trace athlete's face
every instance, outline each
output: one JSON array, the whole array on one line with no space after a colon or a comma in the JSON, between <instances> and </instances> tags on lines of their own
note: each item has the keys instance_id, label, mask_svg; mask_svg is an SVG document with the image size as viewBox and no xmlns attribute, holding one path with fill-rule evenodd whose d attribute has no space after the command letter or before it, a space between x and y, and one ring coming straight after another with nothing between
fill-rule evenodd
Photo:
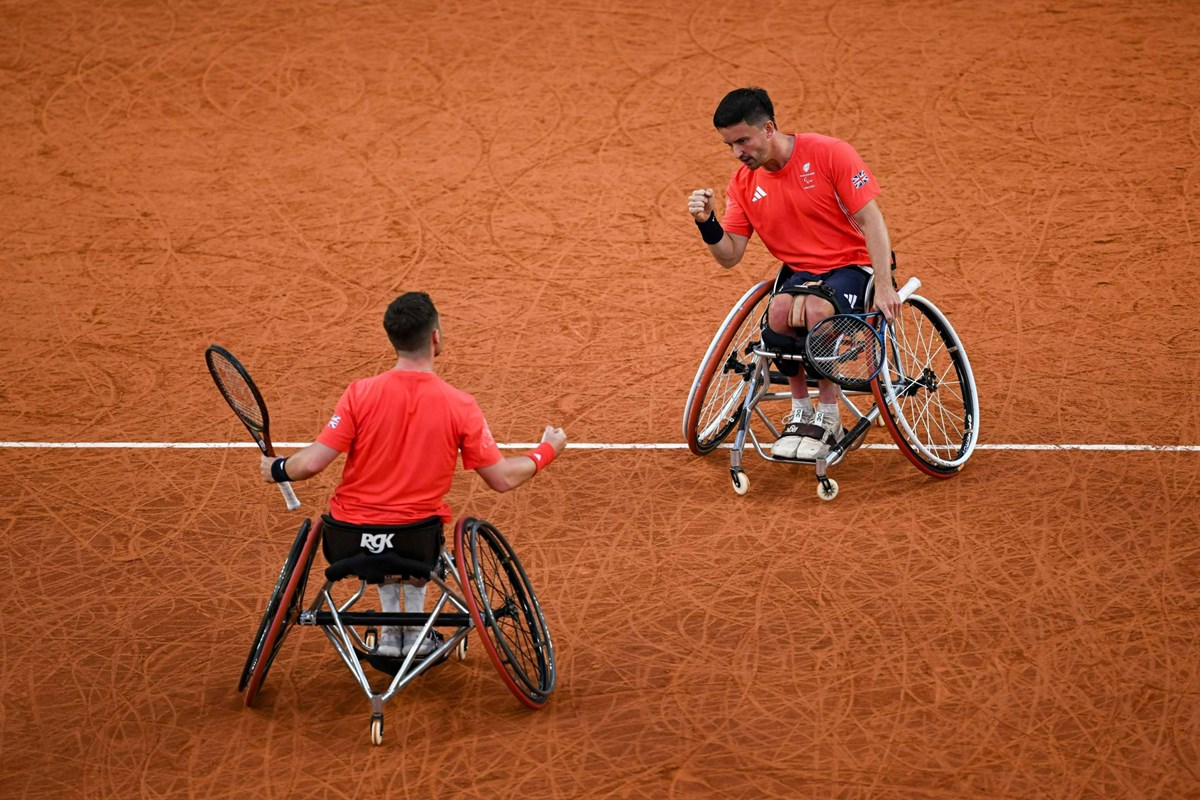
<instances>
[{"instance_id":1,"label":"athlete's face","mask_svg":"<svg viewBox=\"0 0 1200 800\"><path fill-rule=\"evenodd\" d=\"M761 127L744 122L728 127L718 129L720 136L736 158L752 170L759 168L770 158L774 139L777 132L773 122L767 119Z\"/></svg>"}]
</instances>

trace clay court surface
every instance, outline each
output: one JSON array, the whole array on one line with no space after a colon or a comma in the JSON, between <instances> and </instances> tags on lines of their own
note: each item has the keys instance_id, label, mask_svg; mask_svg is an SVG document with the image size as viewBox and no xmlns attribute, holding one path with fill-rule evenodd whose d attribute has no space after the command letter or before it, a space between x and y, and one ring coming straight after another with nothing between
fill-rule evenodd
<instances>
[{"instance_id":1,"label":"clay court surface","mask_svg":"<svg viewBox=\"0 0 1200 800\"><path fill-rule=\"evenodd\" d=\"M1200 10L1191 2L603 3L105 2L0 2L0 562L0 796L7 798L461 797L466 798L1192 798L1200 796L1200 603L1199 443ZM578 446L530 485L501 497L465 473L449 498L455 509L494 521L512 540L540 594L557 647L560 686L541 712L520 707L477 647L391 700L383 746L368 743L369 706L318 631L294 628L253 710L244 708L235 686L259 616L300 519L320 513L341 467L297 488L305 508L289 514L203 368L203 347L219 341L244 359L267 395L277 442L311 442L347 382L391 366L379 320L387 301L410 288L429 291L441 309L447 343L440 374L476 395L501 443L535 442L545 422L563 425ZM750 494L730 491L727 450L699 459L683 449L603 449L586 445L681 444L680 415L698 360L732 302L776 266L757 243L740 268L725 273L709 259L684 207L691 188L724 186L735 165L709 124L725 91L749 83L770 89L783 131L815 130L851 140L877 175L903 278L916 274L966 342L982 399L982 448L953 480L927 480L902 458L881 429L834 471L843 491L831 504L816 500L812 471L747 458ZM28 447L26 443L233 443L237 448Z\"/></svg>"}]
</instances>

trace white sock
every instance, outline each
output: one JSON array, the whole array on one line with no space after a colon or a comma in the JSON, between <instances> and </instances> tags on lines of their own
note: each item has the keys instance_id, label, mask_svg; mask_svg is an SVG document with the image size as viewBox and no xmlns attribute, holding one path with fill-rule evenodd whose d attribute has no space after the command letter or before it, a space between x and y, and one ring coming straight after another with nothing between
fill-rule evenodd
<instances>
[{"instance_id":1,"label":"white sock","mask_svg":"<svg viewBox=\"0 0 1200 800\"><path fill-rule=\"evenodd\" d=\"M838 407L836 403L830 404L822 403L818 403L817 410L823 414L828 419L837 419L840 417Z\"/></svg>"},{"instance_id":2,"label":"white sock","mask_svg":"<svg viewBox=\"0 0 1200 800\"><path fill-rule=\"evenodd\" d=\"M394 583L379 584L378 589L382 611L386 613L397 613L401 612L399 585Z\"/></svg>"},{"instance_id":3,"label":"white sock","mask_svg":"<svg viewBox=\"0 0 1200 800\"><path fill-rule=\"evenodd\" d=\"M812 411L812 405L809 397L801 398L792 397L792 409L793 413L799 413L803 411Z\"/></svg>"},{"instance_id":4,"label":"white sock","mask_svg":"<svg viewBox=\"0 0 1200 800\"><path fill-rule=\"evenodd\" d=\"M425 613L425 601L426 585L418 586L406 583L401 586L403 586L405 613ZM419 631L420 627L410 626L410 630Z\"/></svg>"}]
</instances>

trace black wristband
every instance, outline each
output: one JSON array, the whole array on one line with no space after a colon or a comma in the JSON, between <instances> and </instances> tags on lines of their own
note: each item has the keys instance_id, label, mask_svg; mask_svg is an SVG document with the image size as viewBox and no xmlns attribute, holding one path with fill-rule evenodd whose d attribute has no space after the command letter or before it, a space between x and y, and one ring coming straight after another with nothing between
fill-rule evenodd
<instances>
[{"instance_id":1,"label":"black wristband","mask_svg":"<svg viewBox=\"0 0 1200 800\"><path fill-rule=\"evenodd\" d=\"M275 483L292 482L286 471L285 465L288 458L281 458L274 459L271 465L271 474L272 478Z\"/></svg>"},{"instance_id":2,"label":"black wristband","mask_svg":"<svg viewBox=\"0 0 1200 800\"><path fill-rule=\"evenodd\" d=\"M702 222L696 220L696 224L700 231L704 242L709 245L716 245L724 236L724 231L720 223L715 216L715 212L711 212L709 218Z\"/></svg>"}]
</instances>

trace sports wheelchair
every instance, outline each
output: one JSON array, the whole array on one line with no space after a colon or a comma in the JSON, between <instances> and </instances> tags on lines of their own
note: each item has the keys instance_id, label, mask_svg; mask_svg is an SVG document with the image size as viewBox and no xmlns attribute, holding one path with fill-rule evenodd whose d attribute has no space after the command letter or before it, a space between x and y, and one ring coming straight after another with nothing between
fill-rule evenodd
<instances>
[{"instance_id":1,"label":"sports wheelchair","mask_svg":"<svg viewBox=\"0 0 1200 800\"><path fill-rule=\"evenodd\" d=\"M459 517L454 529L453 553L446 549L440 519L435 517L405 526L347 525L325 514L314 524L308 518L301 524L276 583L246 661L238 686L247 707L251 707L287 634L294 625L320 627L371 703L370 740L375 745L382 744L384 703L419 676L450 658L465 659L469 632L477 629L484 649L506 686L525 706L537 710L547 702L556 680L553 646L543 613L527 574L509 543L491 523L469 517ZM370 586L386 579L423 579L440 590L431 611L392 613L354 609ZM421 626L418 642L437 630L438 647L422 657L414 647L404 656L382 655L378 650L381 626ZM318 543L329 563L324 582L305 608L305 591ZM381 692L374 689L361 662L391 677ZM347 599L334 598L352 591Z\"/></svg>"},{"instance_id":2,"label":"sports wheelchair","mask_svg":"<svg viewBox=\"0 0 1200 800\"><path fill-rule=\"evenodd\" d=\"M903 311L882 328L883 344L878 375L866 385L849 383L838 387L839 402L855 419L825 456L812 460L778 459L765 450L752 423L760 420L772 442L780 433L760 405L771 400L791 401L789 390L773 391L773 386L787 386L787 379L771 366L779 360L799 360L808 366L805 354L769 348L762 337L768 305L784 275L782 270L779 279L761 281L749 289L729 312L702 359L689 392L683 416L683 433L691 453L705 456L734 434L729 469L735 493L745 495L750 485L741 463L747 441L764 460L815 465L818 498L828 501L837 496L840 486L827 472L862 444L873 424L886 427L899 450L920 472L935 478L949 478L963 468L975 448L979 430L978 399L971 367L964 347L944 314L929 300L915 293L921 282L914 276L899 291ZM808 369L810 398L818 384ZM870 283L865 306L871 305Z\"/></svg>"}]
</instances>

